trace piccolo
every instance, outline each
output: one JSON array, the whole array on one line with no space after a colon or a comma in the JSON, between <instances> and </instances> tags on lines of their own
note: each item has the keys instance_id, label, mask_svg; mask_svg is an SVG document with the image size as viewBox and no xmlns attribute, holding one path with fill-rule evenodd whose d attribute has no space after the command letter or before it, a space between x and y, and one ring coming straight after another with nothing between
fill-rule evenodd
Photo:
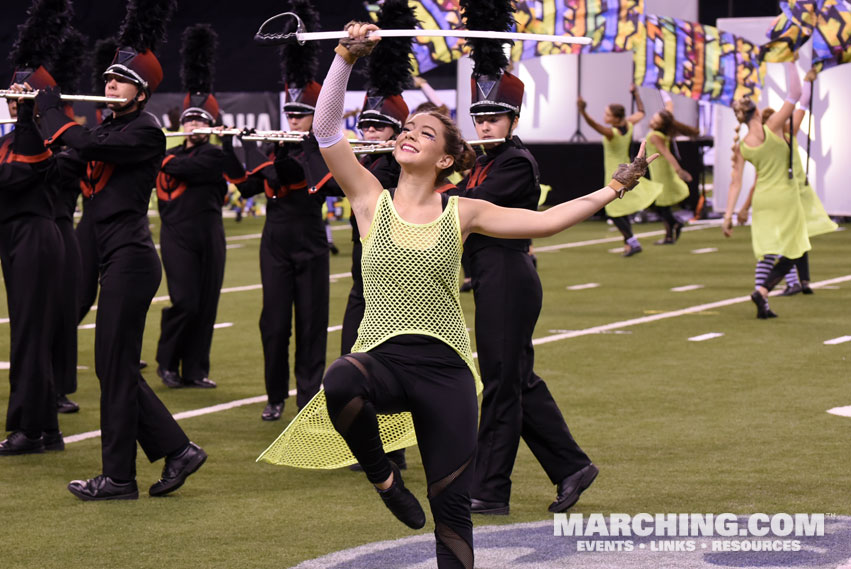
<instances>
[{"instance_id":1,"label":"piccolo","mask_svg":"<svg viewBox=\"0 0 851 569\"><path fill-rule=\"evenodd\" d=\"M14 118L9 118L11 119L0 119L0 124L14 124L18 121Z\"/></svg>"},{"instance_id":2,"label":"piccolo","mask_svg":"<svg viewBox=\"0 0 851 569\"><path fill-rule=\"evenodd\" d=\"M587 45L591 43L591 38L548 34L527 33L453 29L454 30L436 29L381 29L374 32L377 37L437 37L480 38L510 41L514 40L545 41L556 43L566 43ZM339 39L349 37L349 33L344 31L306 32L303 22L297 14L290 12L286 12L274 16L263 22L254 37L254 41L261 45L276 45L295 42L302 44L306 41L312 41L330 39ZM296 31L288 33L269 33L264 31L264 27L274 20L288 15L296 20Z\"/></svg>"},{"instance_id":3,"label":"piccolo","mask_svg":"<svg viewBox=\"0 0 851 569\"><path fill-rule=\"evenodd\" d=\"M300 142L310 133L305 131L256 131L241 137L242 140L247 141L272 142L288 142L293 143Z\"/></svg>"},{"instance_id":4,"label":"piccolo","mask_svg":"<svg viewBox=\"0 0 851 569\"><path fill-rule=\"evenodd\" d=\"M384 146L378 147L374 146L354 149L354 153L357 155L363 154L386 153L393 152L395 145L393 146ZM492 139L484 139L467 141L468 144L472 146L498 144L505 142L505 138L496 138ZM351 141L355 143L364 142L362 141Z\"/></svg>"},{"instance_id":5,"label":"piccolo","mask_svg":"<svg viewBox=\"0 0 851 569\"><path fill-rule=\"evenodd\" d=\"M167 137L174 137L189 136L193 134L226 136L235 136L243 133L243 129L231 128L220 128L200 127L202 128L197 128L192 131L183 131L169 132L164 135Z\"/></svg>"},{"instance_id":6,"label":"piccolo","mask_svg":"<svg viewBox=\"0 0 851 569\"><path fill-rule=\"evenodd\" d=\"M60 94L61 100L66 101L107 102L123 103L126 102L126 98L111 97L88 95L74 95ZM34 99L39 91L30 91L21 93L9 90L0 90L0 98L21 99Z\"/></svg>"}]
</instances>

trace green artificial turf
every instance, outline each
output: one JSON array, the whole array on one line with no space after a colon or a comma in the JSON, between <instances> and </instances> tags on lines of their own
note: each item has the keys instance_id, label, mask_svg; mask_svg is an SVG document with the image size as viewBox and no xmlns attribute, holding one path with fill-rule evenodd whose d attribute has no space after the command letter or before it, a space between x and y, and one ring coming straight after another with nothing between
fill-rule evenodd
<instances>
[{"instance_id":1,"label":"green artificial turf","mask_svg":"<svg viewBox=\"0 0 851 569\"><path fill-rule=\"evenodd\" d=\"M824 345L825 340L851 334L851 284L849 280L810 295L770 300L780 319L759 322L750 301L544 344L536 348L536 372L546 380L578 441L602 471L574 509L578 512L792 512L851 513L848 500L851 419L825 413L829 408L851 404L851 343ZM3 567L282 567L347 547L414 534L391 517L362 475L348 471L305 471L253 462L296 413L292 398L280 423L261 422L262 402L180 421L186 432L211 455L206 465L173 495L155 500L146 491L158 477L163 463L148 464L141 452L138 461L139 501L84 504L64 489L70 480L100 473L100 439L71 443L63 453L0 458L0 510L5 528L0 555ZM747 228L736 228L734 239L724 239L717 227L685 232L676 246L653 247L654 237L643 237L644 253L626 259L608 250L619 246L617 232L603 222L588 222L552 238L536 241L538 264L545 293L536 339L748 295L752 289L754 265ZM262 347L258 327L262 294L256 290L222 293L217 321L234 323L215 332L211 376L220 386L214 390L168 390L156 377L154 356L163 301L155 302L149 314L142 357L150 364L144 375L173 414L264 394ZM523 443L514 469L510 517L474 518L477 525L552 519L546 509L555 491ZM83 407L79 414L60 416L65 436L98 429L99 392L93 361L94 329L79 331L79 391L71 397ZM813 282L851 275L851 231L816 237L811 258ZM259 239L230 240L224 288L259 284ZM350 278L342 277L331 283L330 326L341 324ZM350 232L345 229L333 232L341 255L330 258L332 275L350 271ZM425 503L425 483L418 452L409 449L406 483ZM228 237L261 233L263 218L248 218L239 223L225 219ZM614 241L545 252L544 246L607 238ZM8 324L0 324L0 360L8 360ZM329 332L328 363L339 353L340 332ZM473 298L461 295L470 327L473 323ZM725 335L700 343L687 338L713 332ZM702 289L671 293L670 288L700 283ZM658 223L637 226L637 232L659 231ZM9 389L1 388L0 407L5 409ZM601 286L576 290L566 288L588 282ZM704 248L717 248L717 252L693 254ZM152 218L155 240L160 220ZM158 295L167 295L164 279Z\"/></svg>"}]
</instances>

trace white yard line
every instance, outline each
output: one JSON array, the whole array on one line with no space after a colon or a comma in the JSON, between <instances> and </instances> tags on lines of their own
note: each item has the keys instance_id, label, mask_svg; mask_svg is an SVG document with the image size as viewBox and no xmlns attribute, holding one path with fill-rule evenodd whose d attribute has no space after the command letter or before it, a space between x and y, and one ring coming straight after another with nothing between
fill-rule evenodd
<instances>
[{"instance_id":1,"label":"white yard line","mask_svg":"<svg viewBox=\"0 0 851 569\"><path fill-rule=\"evenodd\" d=\"M851 341L851 335L846 335L822 342L826 345L834 345L843 343Z\"/></svg>"},{"instance_id":2,"label":"white yard line","mask_svg":"<svg viewBox=\"0 0 851 569\"><path fill-rule=\"evenodd\" d=\"M709 247L705 248L701 248L697 249L691 251L692 254L702 254L713 253L718 251L718 249L713 247Z\"/></svg>"},{"instance_id":3,"label":"white yard line","mask_svg":"<svg viewBox=\"0 0 851 569\"><path fill-rule=\"evenodd\" d=\"M533 253L556 251L559 250L599 244L618 242L623 242L623 236L604 238L546 246L533 246ZM646 232L633 235L638 238L660 236L665 234L664 230ZM683 228L683 232L704 230L715 225L706 224L698 226L691 226Z\"/></svg>"},{"instance_id":4,"label":"white yard line","mask_svg":"<svg viewBox=\"0 0 851 569\"><path fill-rule=\"evenodd\" d=\"M675 292L684 292L688 291L697 290L704 288L704 285L698 284L694 284L690 285L686 285L678 287L671 288L670 291Z\"/></svg>"},{"instance_id":5,"label":"white yard line","mask_svg":"<svg viewBox=\"0 0 851 569\"><path fill-rule=\"evenodd\" d=\"M750 296L743 296L691 307L679 310L661 313L652 315L579 330L568 331L540 338L533 340L533 345L539 345L571 338L614 331L626 327L689 314L711 309L749 301ZM239 400L185 412L174 415L176 419L188 418L226 410L237 407L266 401L268 397L264 395ZM843 282L851 281L851 274L837 278L811 283L811 288L819 288ZM100 436L100 431L91 431L91 432L65 437L65 442L70 443ZM295 390L290 390L289 395L295 395ZM0 362L1 369L4 362ZM478 357L474 352L473 357Z\"/></svg>"},{"instance_id":6,"label":"white yard line","mask_svg":"<svg viewBox=\"0 0 851 569\"><path fill-rule=\"evenodd\" d=\"M851 406L844 406L842 407L838 407L827 410L828 413L840 416L851 417Z\"/></svg>"},{"instance_id":7,"label":"white yard line","mask_svg":"<svg viewBox=\"0 0 851 569\"><path fill-rule=\"evenodd\" d=\"M708 333L688 338L688 341L699 342L708 340L724 336L724 333L718 333L712 332L714 333Z\"/></svg>"},{"instance_id":8,"label":"white yard line","mask_svg":"<svg viewBox=\"0 0 851 569\"><path fill-rule=\"evenodd\" d=\"M234 326L234 322L221 322L223 323L218 323L214 324L213 328L216 329L226 328Z\"/></svg>"},{"instance_id":9,"label":"white yard line","mask_svg":"<svg viewBox=\"0 0 851 569\"><path fill-rule=\"evenodd\" d=\"M584 283L586 284L581 284L569 286L565 288L572 291L590 289L597 288L601 285L598 283Z\"/></svg>"}]
</instances>

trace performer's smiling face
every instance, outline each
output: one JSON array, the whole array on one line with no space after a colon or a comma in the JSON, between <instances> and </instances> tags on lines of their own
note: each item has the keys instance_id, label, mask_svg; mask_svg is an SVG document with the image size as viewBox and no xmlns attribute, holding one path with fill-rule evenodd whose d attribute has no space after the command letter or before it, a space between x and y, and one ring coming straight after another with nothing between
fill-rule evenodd
<instances>
[{"instance_id":1,"label":"performer's smiling face","mask_svg":"<svg viewBox=\"0 0 851 569\"><path fill-rule=\"evenodd\" d=\"M517 116L512 120L510 113L501 113L497 114L492 114L478 115L474 117L475 128L479 139L483 140L487 139L504 138L508 138L517 122Z\"/></svg>"},{"instance_id":2,"label":"performer's smiling face","mask_svg":"<svg viewBox=\"0 0 851 569\"><path fill-rule=\"evenodd\" d=\"M435 117L423 113L414 115L406 122L397 138L393 154L398 163L404 168L422 166L429 168L436 167L438 171L452 166L453 158L445 153L444 125Z\"/></svg>"},{"instance_id":3,"label":"performer's smiling face","mask_svg":"<svg viewBox=\"0 0 851 569\"><path fill-rule=\"evenodd\" d=\"M286 117L290 131L298 131L309 132L312 127L314 115L310 114L286 113Z\"/></svg>"}]
</instances>

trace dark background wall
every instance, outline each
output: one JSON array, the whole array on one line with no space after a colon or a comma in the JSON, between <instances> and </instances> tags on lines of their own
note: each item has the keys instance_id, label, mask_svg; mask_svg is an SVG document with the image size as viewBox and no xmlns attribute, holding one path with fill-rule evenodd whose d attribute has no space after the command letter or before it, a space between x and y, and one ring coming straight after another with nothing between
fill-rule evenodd
<instances>
[{"instance_id":1,"label":"dark background wall","mask_svg":"<svg viewBox=\"0 0 851 569\"><path fill-rule=\"evenodd\" d=\"M181 33L189 25L199 22L211 23L220 35L220 45L218 53L216 91L276 91L282 87L276 49L255 46L251 39L261 23L273 15L288 10L289 2L285 0L179 0L177 10L169 26L168 42L158 53L166 76L159 91L181 91L179 76L180 63L179 50ZM125 14L125 3L119 0L74 0L75 15L74 26L90 38L90 42L116 33ZM713 25L718 17L748 17L778 14L778 0L703 0L700 4L700 22ZM340 30L350 19L367 19L364 2L360 0L316 0L314 4L319 12L322 30ZM16 26L24 21L30 2L26 0L3 0L0 4L0 52L7 55L17 35ZM447 64L425 75L435 88L454 88L454 66ZM325 41L323 46L318 74L322 78L331 60L333 41ZM11 78L12 66L4 57L0 67L2 77ZM350 85L354 90L362 87L361 77L355 77ZM84 90L91 72L85 68L82 85Z\"/></svg>"}]
</instances>

